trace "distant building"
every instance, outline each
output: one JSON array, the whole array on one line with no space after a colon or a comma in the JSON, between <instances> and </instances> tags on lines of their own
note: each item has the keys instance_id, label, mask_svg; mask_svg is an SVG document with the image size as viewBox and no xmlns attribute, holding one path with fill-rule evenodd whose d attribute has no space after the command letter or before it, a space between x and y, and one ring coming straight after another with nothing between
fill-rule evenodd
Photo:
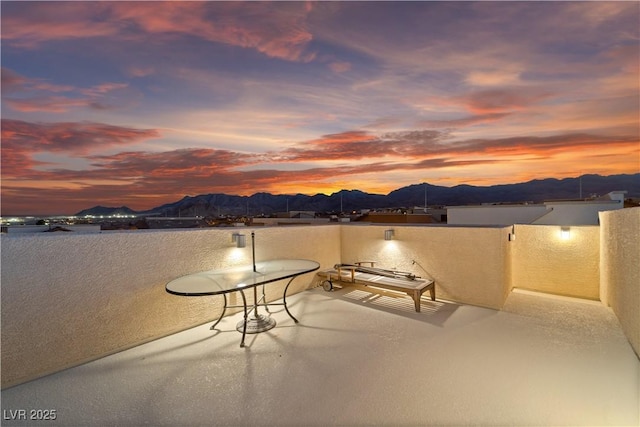
<instances>
[{"instance_id":1,"label":"distant building","mask_svg":"<svg viewBox=\"0 0 640 427\"><path fill-rule=\"evenodd\" d=\"M434 206L426 208L423 206L417 206L407 212L409 213L418 214L426 214L431 216L432 222L439 223L447 223L447 208L439 206Z\"/></svg>"},{"instance_id":2,"label":"distant building","mask_svg":"<svg viewBox=\"0 0 640 427\"><path fill-rule=\"evenodd\" d=\"M447 208L447 223L451 225L500 225L523 224L554 225L599 225L598 212L622 209L624 205L624 197L627 191L614 191L598 199L586 200L575 200L549 201L538 204L490 204L475 206L455 206Z\"/></svg>"},{"instance_id":3,"label":"distant building","mask_svg":"<svg viewBox=\"0 0 640 427\"><path fill-rule=\"evenodd\" d=\"M414 213L408 212L369 212L358 219L357 221L373 223L397 223L420 224L432 223L436 222L430 214L426 214L423 212Z\"/></svg>"},{"instance_id":4,"label":"distant building","mask_svg":"<svg viewBox=\"0 0 640 427\"><path fill-rule=\"evenodd\" d=\"M313 219L317 216L316 215L315 211L290 211L286 212L280 212L276 213L272 216L274 216L277 218L285 218L308 219Z\"/></svg>"},{"instance_id":5,"label":"distant building","mask_svg":"<svg viewBox=\"0 0 640 427\"><path fill-rule=\"evenodd\" d=\"M271 217L257 217L252 219L251 225L260 226L276 226L299 225L307 225L326 224L331 220L327 217L321 218L317 216L315 211L289 211L287 212L280 212L275 214Z\"/></svg>"},{"instance_id":6,"label":"distant building","mask_svg":"<svg viewBox=\"0 0 640 427\"><path fill-rule=\"evenodd\" d=\"M192 228L205 227L209 226L203 217L146 217L145 221L149 229L158 229L181 228Z\"/></svg>"},{"instance_id":7,"label":"distant building","mask_svg":"<svg viewBox=\"0 0 640 427\"><path fill-rule=\"evenodd\" d=\"M86 233L99 233L101 229L100 225L74 224L66 224L62 226L57 225L11 225L2 227L2 232L10 234L24 234L31 233L29 234L37 233L61 231L66 231L73 232L77 234Z\"/></svg>"}]
</instances>

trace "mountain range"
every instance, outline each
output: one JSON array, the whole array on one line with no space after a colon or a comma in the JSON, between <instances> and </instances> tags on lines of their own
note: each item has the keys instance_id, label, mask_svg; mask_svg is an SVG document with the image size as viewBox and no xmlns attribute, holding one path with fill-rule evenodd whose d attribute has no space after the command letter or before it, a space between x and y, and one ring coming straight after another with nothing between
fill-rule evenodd
<instances>
[{"instance_id":1,"label":"mountain range","mask_svg":"<svg viewBox=\"0 0 640 427\"><path fill-rule=\"evenodd\" d=\"M276 195L268 193L257 193L250 196L241 196L216 193L185 197L178 201L162 205L146 211L135 211L125 206L117 207L98 206L78 212L75 216L94 215L141 215L174 216L269 215L276 212L297 211L336 212L345 212L355 210L423 206L462 205L486 203L513 203L522 202L537 203L547 200L578 199L604 195L612 191L627 191L626 198L640 198L640 174L632 174L604 176L596 175L585 175L575 178L534 180L522 183L488 186L459 185L452 187L437 186L426 183L415 184L397 189L385 195L368 193L357 190L344 190L328 195L323 194L309 195L300 194L292 195Z\"/></svg>"}]
</instances>

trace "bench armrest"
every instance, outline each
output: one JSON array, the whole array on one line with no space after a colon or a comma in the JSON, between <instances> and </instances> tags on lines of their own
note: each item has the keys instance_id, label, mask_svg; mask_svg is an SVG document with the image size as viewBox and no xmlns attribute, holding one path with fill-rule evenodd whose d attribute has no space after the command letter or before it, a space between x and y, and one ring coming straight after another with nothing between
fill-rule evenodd
<instances>
[{"instance_id":1,"label":"bench armrest","mask_svg":"<svg viewBox=\"0 0 640 427\"><path fill-rule=\"evenodd\" d=\"M339 266L337 266L338 278L341 278L342 276L342 269L345 269L350 271L351 275L351 281L354 282L355 280L355 267Z\"/></svg>"},{"instance_id":2,"label":"bench armrest","mask_svg":"<svg viewBox=\"0 0 640 427\"><path fill-rule=\"evenodd\" d=\"M374 267L375 261L360 261L353 263L358 266L362 266L362 264L368 264L371 266L369 267Z\"/></svg>"}]
</instances>

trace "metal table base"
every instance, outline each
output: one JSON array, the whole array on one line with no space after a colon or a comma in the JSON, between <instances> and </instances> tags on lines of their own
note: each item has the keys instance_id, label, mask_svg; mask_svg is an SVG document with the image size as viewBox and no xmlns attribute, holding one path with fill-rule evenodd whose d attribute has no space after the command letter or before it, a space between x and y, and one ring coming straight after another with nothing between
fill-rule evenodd
<instances>
[{"instance_id":1,"label":"metal table base","mask_svg":"<svg viewBox=\"0 0 640 427\"><path fill-rule=\"evenodd\" d=\"M266 303L265 285L262 285L262 296L258 299L257 293L257 287L253 287L254 297L254 304L249 308L246 296L243 289L238 289L242 297L243 305L228 305L226 294L222 294L224 298L224 306L221 315L210 328L212 331L224 317L227 308L244 308L244 318L236 326L237 331L242 333L242 337L240 347L244 347L245 338L246 334L253 334L268 331L276 326L276 320L270 316L258 313L258 307L262 306L269 315L270 313L268 307L276 305L283 305L288 315L293 319L295 323L300 323L291 313L288 308L286 302L286 294L289 286L297 276L289 280L284 290L282 303Z\"/></svg>"}]
</instances>

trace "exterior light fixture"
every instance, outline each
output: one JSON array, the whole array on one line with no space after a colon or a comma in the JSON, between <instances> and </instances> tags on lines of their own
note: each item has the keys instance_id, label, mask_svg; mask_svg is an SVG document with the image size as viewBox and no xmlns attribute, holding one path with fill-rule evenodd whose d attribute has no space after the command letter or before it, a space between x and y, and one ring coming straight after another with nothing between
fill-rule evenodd
<instances>
[{"instance_id":1,"label":"exterior light fixture","mask_svg":"<svg viewBox=\"0 0 640 427\"><path fill-rule=\"evenodd\" d=\"M384 231L384 239L387 241L393 240L395 234L393 229L389 229Z\"/></svg>"},{"instance_id":2,"label":"exterior light fixture","mask_svg":"<svg viewBox=\"0 0 640 427\"><path fill-rule=\"evenodd\" d=\"M236 245L237 248L242 248L246 247L246 236L243 234L237 233L233 233L232 236L232 240Z\"/></svg>"},{"instance_id":3,"label":"exterior light fixture","mask_svg":"<svg viewBox=\"0 0 640 427\"><path fill-rule=\"evenodd\" d=\"M508 236L508 241L515 241L516 237L515 230L515 223L512 227L512 229Z\"/></svg>"},{"instance_id":4,"label":"exterior light fixture","mask_svg":"<svg viewBox=\"0 0 640 427\"><path fill-rule=\"evenodd\" d=\"M561 238L564 240L568 240L570 237L570 227L561 227Z\"/></svg>"}]
</instances>

